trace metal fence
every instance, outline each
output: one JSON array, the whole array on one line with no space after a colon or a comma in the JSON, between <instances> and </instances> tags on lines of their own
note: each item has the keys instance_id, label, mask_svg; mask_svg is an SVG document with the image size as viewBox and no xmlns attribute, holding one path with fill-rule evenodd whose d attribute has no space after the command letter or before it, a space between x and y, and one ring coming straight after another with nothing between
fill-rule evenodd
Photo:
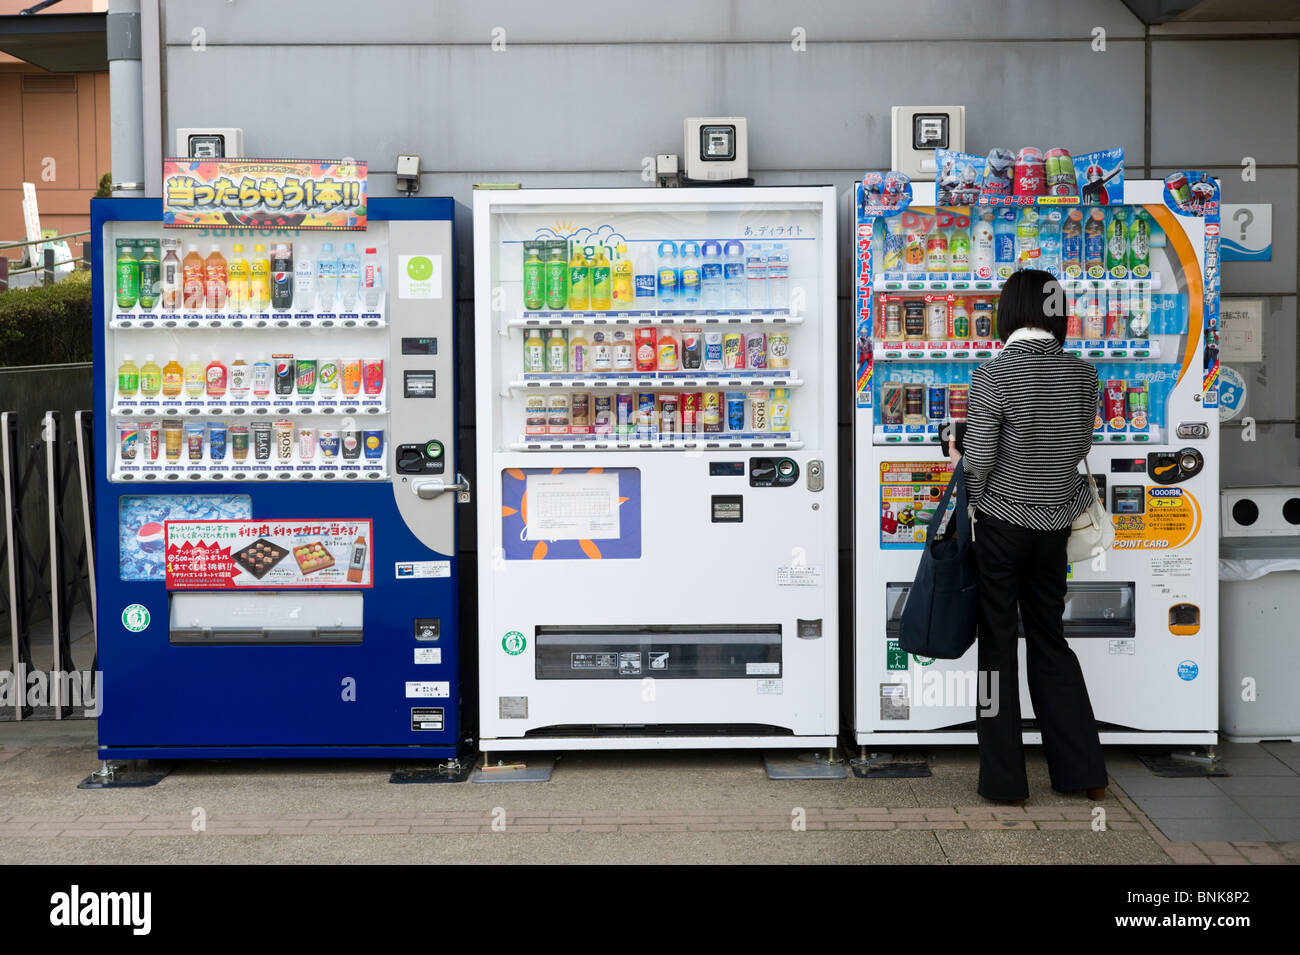
<instances>
[{"instance_id":1,"label":"metal fence","mask_svg":"<svg viewBox=\"0 0 1300 955\"><path fill-rule=\"evenodd\" d=\"M93 247L89 241L81 242L82 248L82 258L74 257L58 260L54 249L47 247L41 250L41 263L16 269L11 268L11 264L6 255L0 255L0 292L10 288L12 277L34 273L39 285L47 285L54 284L61 273L59 267L70 263L81 263L89 269ZM0 254L10 249L38 246L59 240L68 240L85 236L89 237L92 233L89 230L63 234L37 240L29 240L20 242L0 243Z\"/></svg>"}]
</instances>

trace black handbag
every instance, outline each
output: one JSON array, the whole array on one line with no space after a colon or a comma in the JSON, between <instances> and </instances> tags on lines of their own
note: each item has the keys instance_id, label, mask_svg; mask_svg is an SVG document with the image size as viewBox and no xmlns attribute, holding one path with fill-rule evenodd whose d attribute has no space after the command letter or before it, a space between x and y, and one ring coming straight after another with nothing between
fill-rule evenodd
<instances>
[{"instance_id":1,"label":"black handbag","mask_svg":"<svg viewBox=\"0 0 1300 955\"><path fill-rule=\"evenodd\" d=\"M962 466L958 464L930 520L921 561L900 617L899 647L906 652L939 659L957 659L964 655L976 638L978 607L978 588L967 496ZM955 489L956 498L953 513L941 537L938 531Z\"/></svg>"}]
</instances>

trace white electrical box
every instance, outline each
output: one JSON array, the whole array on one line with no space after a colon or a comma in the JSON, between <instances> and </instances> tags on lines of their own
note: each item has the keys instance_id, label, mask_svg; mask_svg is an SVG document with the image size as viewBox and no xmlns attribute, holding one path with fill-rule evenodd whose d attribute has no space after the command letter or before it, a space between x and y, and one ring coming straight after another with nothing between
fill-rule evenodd
<instances>
[{"instance_id":1,"label":"white electrical box","mask_svg":"<svg viewBox=\"0 0 1300 955\"><path fill-rule=\"evenodd\" d=\"M243 158L244 154L242 128L176 128L176 156L200 159Z\"/></svg>"},{"instance_id":2,"label":"white electrical box","mask_svg":"<svg viewBox=\"0 0 1300 955\"><path fill-rule=\"evenodd\" d=\"M892 137L891 168L917 181L933 181L936 176L935 150L939 149L964 150L964 106L934 106L930 107L896 106L892 108Z\"/></svg>"},{"instance_id":3,"label":"white electrical box","mask_svg":"<svg viewBox=\"0 0 1300 955\"><path fill-rule=\"evenodd\" d=\"M684 170L686 179L711 182L721 182L748 179L747 119L743 117L693 117L684 120Z\"/></svg>"},{"instance_id":4,"label":"white electrical box","mask_svg":"<svg viewBox=\"0 0 1300 955\"><path fill-rule=\"evenodd\" d=\"M1223 299L1220 309L1220 360L1226 362L1263 362L1262 331L1263 299Z\"/></svg>"}]
</instances>

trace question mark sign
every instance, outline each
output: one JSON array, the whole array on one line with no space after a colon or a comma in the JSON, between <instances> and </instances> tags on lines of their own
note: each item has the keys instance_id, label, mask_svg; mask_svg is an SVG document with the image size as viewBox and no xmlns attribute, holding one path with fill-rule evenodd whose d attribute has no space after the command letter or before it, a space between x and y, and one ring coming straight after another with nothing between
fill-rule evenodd
<instances>
[{"instance_id":1,"label":"question mark sign","mask_svg":"<svg viewBox=\"0 0 1300 955\"><path fill-rule=\"evenodd\" d=\"M1245 242L1247 229L1254 219L1254 215L1249 209L1243 208L1239 208L1233 215L1234 222L1240 222L1241 228L1239 239Z\"/></svg>"}]
</instances>

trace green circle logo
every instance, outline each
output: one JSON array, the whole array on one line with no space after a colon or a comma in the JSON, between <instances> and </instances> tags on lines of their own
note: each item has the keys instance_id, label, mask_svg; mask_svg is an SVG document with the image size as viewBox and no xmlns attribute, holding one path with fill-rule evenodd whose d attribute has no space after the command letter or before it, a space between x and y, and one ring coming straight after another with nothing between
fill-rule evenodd
<instances>
[{"instance_id":1,"label":"green circle logo","mask_svg":"<svg viewBox=\"0 0 1300 955\"><path fill-rule=\"evenodd\" d=\"M502 646L506 653L510 655L518 655L524 652L526 645L526 639L522 633L518 631L510 631L502 638Z\"/></svg>"},{"instance_id":2,"label":"green circle logo","mask_svg":"<svg viewBox=\"0 0 1300 955\"><path fill-rule=\"evenodd\" d=\"M121 620L124 627L129 631L138 633L144 630L149 626L151 617L147 608L141 604L136 603L128 606L122 611Z\"/></svg>"},{"instance_id":3,"label":"green circle logo","mask_svg":"<svg viewBox=\"0 0 1300 955\"><path fill-rule=\"evenodd\" d=\"M406 267L408 275L412 280L419 281L425 281L431 278L433 271L433 266L431 260L425 256L414 256L408 260Z\"/></svg>"},{"instance_id":4,"label":"green circle logo","mask_svg":"<svg viewBox=\"0 0 1300 955\"><path fill-rule=\"evenodd\" d=\"M928 658L920 656L916 654L910 654L913 660L923 667L927 667L934 663L936 658Z\"/></svg>"}]
</instances>

